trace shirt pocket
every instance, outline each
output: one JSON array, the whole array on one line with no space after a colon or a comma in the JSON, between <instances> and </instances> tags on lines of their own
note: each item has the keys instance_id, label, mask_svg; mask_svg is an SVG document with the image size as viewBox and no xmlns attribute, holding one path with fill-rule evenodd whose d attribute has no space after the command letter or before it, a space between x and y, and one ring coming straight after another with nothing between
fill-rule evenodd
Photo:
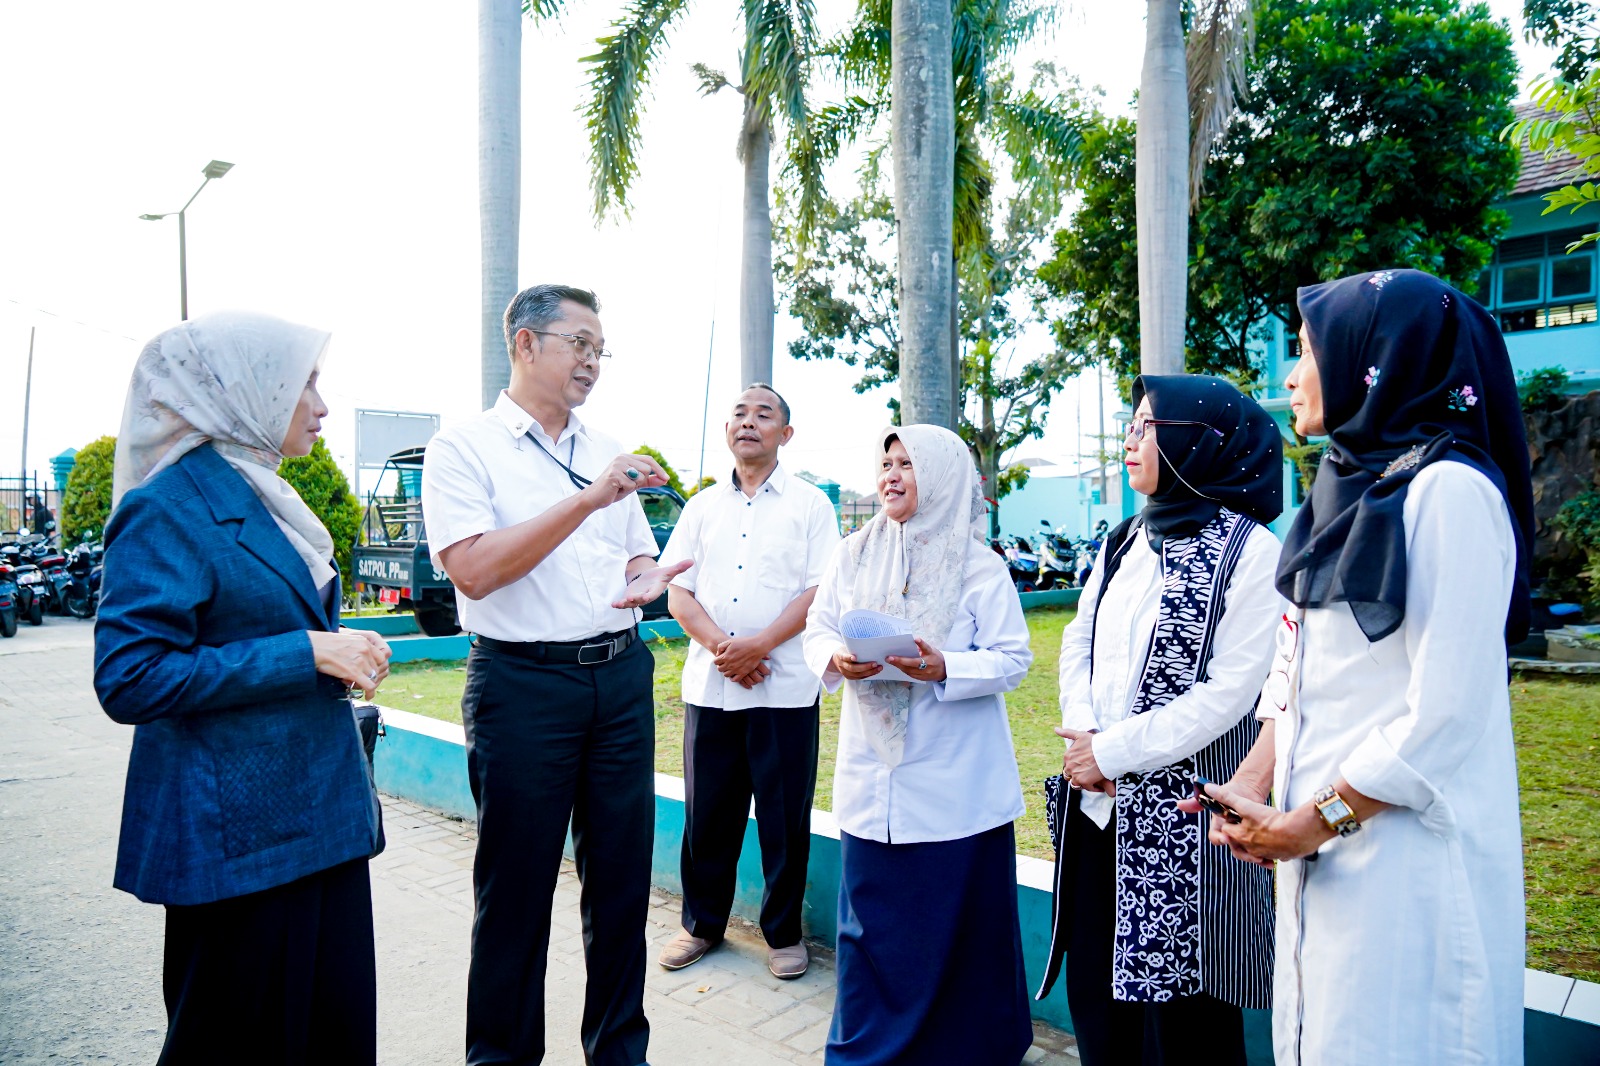
<instances>
[{"instance_id":1,"label":"shirt pocket","mask_svg":"<svg viewBox=\"0 0 1600 1066\"><path fill-rule=\"evenodd\" d=\"M767 541L763 548L763 556L758 571L760 584L766 588L789 593L791 598L802 592L806 568L806 545L803 541L791 538L772 538Z\"/></svg>"}]
</instances>

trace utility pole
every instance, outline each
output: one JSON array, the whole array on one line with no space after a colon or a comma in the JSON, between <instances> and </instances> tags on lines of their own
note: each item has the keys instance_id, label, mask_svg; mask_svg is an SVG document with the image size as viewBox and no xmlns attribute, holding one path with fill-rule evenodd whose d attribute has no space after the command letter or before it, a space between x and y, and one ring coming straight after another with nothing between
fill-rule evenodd
<instances>
[{"instance_id":1,"label":"utility pole","mask_svg":"<svg viewBox=\"0 0 1600 1066\"><path fill-rule=\"evenodd\" d=\"M22 426L21 465L19 473L25 479L27 471L27 449L29 429L29 418L31 398L31 377L34 353L36 327L30 327L30 335L24 395L24 404Z\"/></svg>"},{"instance_id":2,"label":"utility pole","mask_svg":"<svg viewBox=\"0 0 1600 1066\"><path fill-rule=\"evenodd\" d=\"M1100 502L1103 507L1107 502L1107 486L1105 469L1109 458L1104 423L1104 398L1103 363L1097 364L1098 442L1097 452L1099 465L1100 495Z\"/></svg>"}]
</instances>

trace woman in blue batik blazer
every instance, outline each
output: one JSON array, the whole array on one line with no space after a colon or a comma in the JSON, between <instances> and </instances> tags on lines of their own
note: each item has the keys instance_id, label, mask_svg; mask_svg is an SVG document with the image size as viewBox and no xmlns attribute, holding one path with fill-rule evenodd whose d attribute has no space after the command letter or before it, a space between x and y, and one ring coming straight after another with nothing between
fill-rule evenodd
<instances>
[{"instance_id":1,"label":"woman in blue batik blazer","mask_svg":"<svg viewBox=\"0 0 1600 1066\"><path fill-rule=\"evenodd\" d=\"M114 885L167 909L163 980L169 1022L160 1063L375 1062L375 963L367 861L380 839L380 813L347 692L354 684L370 695L387 672L388 649L377 636L338 630L339 583L328 531L276 472L281 458L309 454L327 411L315 387L327 334L264 316L234 313L201 317L169 330L147 344L136 363L117 447L114 510L106 535L104 595L96 628L95 685L107 715L134 727Z\"/></svg>"}]
</instances>

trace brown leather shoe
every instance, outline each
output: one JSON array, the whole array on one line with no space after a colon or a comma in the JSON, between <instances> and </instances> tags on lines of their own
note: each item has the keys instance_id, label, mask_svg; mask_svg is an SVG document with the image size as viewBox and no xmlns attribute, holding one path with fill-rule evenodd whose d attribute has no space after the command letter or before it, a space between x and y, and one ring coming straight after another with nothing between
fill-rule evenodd
<instances>
[{"instance_id":1,"label":"brown leather shoe","mask_svg":"<svg viewBox=\"0 0 1600 1066\"><path fill-rule=\"evenodd\" d=\"M658 959L660 965L669 970L680 970L698 961L720 941L696 937L686 931L681 931L665 945Z\"/></svg>"},{"instance_id":2,"label":"brown leather shoe","mask_svg":"<svg viewBox=\"0 0 1600 1066\"><path fill-rule=\"evenodd\" d=\"M809 954L806 945L802 942L789 947L769 949L769 970L776 977L787 980L798 978L807 971L809 963Z\"/></svg>"}]
</instances>

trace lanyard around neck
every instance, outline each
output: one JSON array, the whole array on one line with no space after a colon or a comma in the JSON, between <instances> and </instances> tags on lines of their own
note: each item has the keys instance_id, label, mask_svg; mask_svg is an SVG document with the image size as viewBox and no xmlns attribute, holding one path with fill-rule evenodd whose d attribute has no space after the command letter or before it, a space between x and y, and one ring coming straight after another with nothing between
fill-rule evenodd
<instances>
[{"instance_id":1,"label":"lanyard around neck","mask_svg":"<svg viewBox=\"0 0 1600 1066\"><path fill-rule=\"evenodd\" d=\"M567 475L574 486L580 490L587 488L592 484L592 480L582 476L575 471L571 465L575 456L576 432L570 437L568 461L564 463L553 453L544 446L534 435L532 429L528 429L526 435L536 446L543 453L559 466Z\"/></svg>"}]
</instances>

